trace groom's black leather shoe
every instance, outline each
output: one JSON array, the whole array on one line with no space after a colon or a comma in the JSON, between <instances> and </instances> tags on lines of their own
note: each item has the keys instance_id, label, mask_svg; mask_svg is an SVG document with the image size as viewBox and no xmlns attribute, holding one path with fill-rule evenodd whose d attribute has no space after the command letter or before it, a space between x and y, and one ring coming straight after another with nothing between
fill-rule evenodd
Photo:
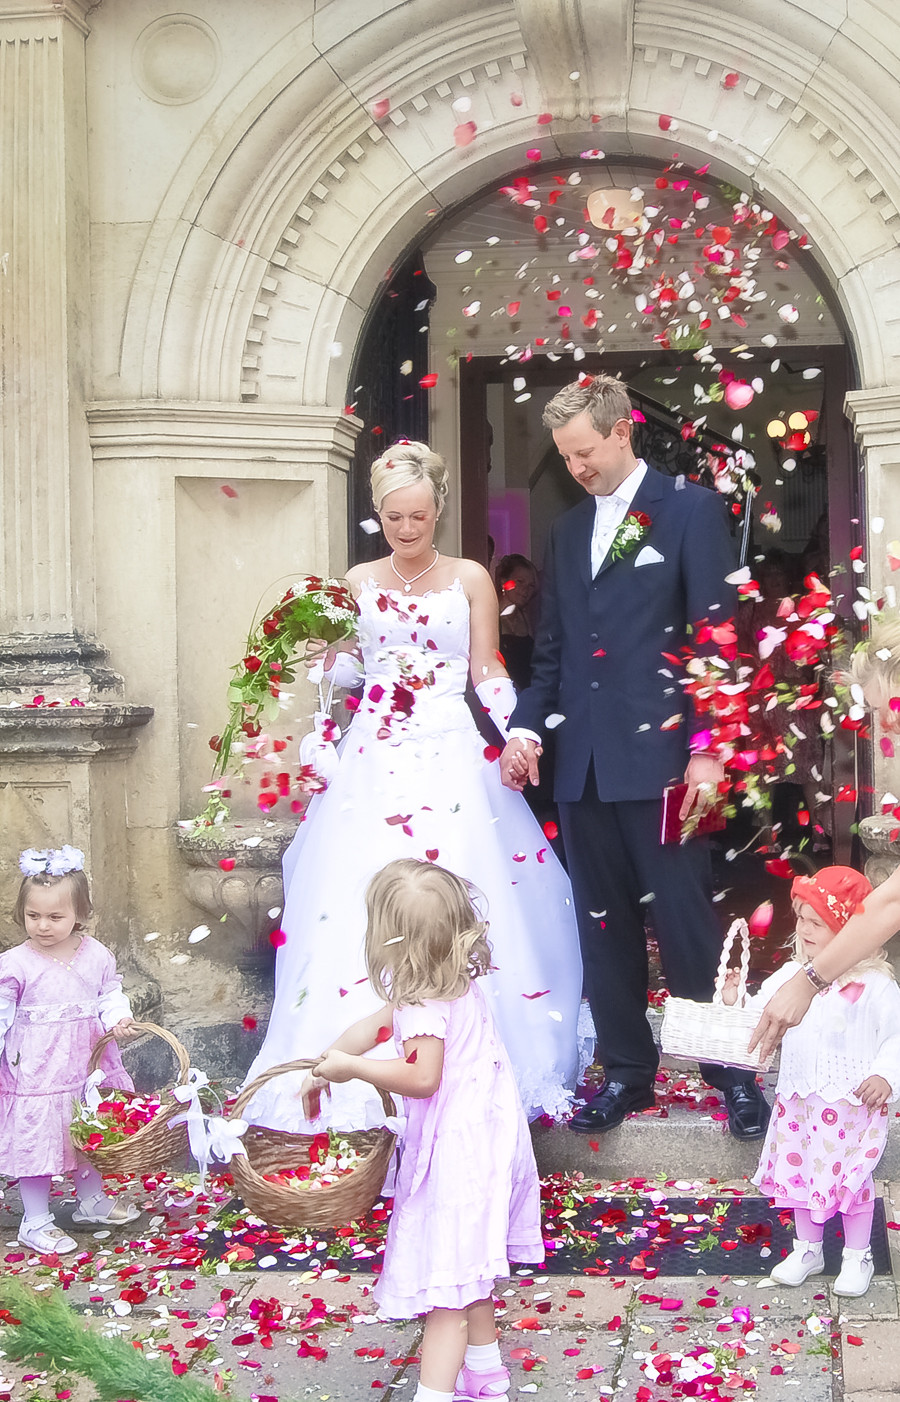
<instances>
[{"instance_id":1,"label":"groom's black leather shoe","mask_svg":"<svg viewBox=\"0 0 900 1402\"><path fill-rule=\"evenodd\" d=\"M630 1086L620 1082L607 1080L603 1085L599 1093L573 1116L568 1127L577 1132L600 1132L612 1129L622 1123L628 1114L655 1107L655 1097L652 1085Z\"/></svg>"},{"instance_id":2,"label":"groom's black leather shoe","mask_svg":"<svg viewBox=\"0 0 900 1402\"><path fill-rule=\"evenodd\" d=\"M729 1130L734 1137L740 1140L749 1140L762 1137L766 1133L771 1113L771 1108L762 1093L754 1079L748 1079L722 1091L723 1098L728 1115Z\"/></svg>"}]
</instances>

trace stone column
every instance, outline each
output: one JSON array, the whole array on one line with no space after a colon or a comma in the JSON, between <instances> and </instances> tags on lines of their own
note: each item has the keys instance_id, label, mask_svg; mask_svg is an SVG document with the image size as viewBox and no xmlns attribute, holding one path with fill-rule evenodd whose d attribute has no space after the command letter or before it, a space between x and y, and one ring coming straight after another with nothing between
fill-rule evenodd
<instances>
[{"instance_id":1,"label":"stone column","mask_svg":"<svg viewBox=\"0 0 900 1402\"><path fill-rule=\"evenodd\" d=\"M87 851L102 937L115 940L128 928L128 875L124 761L152 710L125 704L123 681L107 665L106 653L94 638L92 459L84 410L89 362L89 237L84 46L88 0L0 0L0 378L4 408L0 421L0 707L0 826L7 846L0 874L0 908L9 909L18 876L8 857L17 847L75 843Z\"/></svg>"},{"instance_id":2,"label":"stone column","mask_svg":"<svg viewBox=\"0 0 900 1402\"><path fill-rule=\"evenodd\" d=\"M900 489L900 390L895 386L849 392L846 397L845 408L861 451L864 471L866 515L869 529L867 550L868 576L866 583L875 599L886 597L890 605L896 606L899 575L892 572L888 563L888 545L897 533L897 502ZM900 794L900 758L885 757L877 743L873 747L874 783L877 794L889 791ZM883 533L873 533L871 523L880 519L885 523ZM856 576L848 586L855 593L855 586L863 581L863 576ZM872 718L873 733L878 731L877 717Z\"/></svg>"},{"instance_id":3,"label":"stone column","mask_svg":"<svg viewBox=\"0 0 900 1402\"><path fill-rule=\"evenodd\" d=\"M91 552L91 454L82 410L89 362L89 314L86 108L84 62L87 0L34 0L27 8L16 0L0 0L0 142L3 182L0 203L0 372L4 389L4 410L0 427L0 465L3 509L0 543L0 634L34 637L36 652L51 638L74 640L76 632L92 629L93 592L88 563Z\"/></svg>"}]
</instances>

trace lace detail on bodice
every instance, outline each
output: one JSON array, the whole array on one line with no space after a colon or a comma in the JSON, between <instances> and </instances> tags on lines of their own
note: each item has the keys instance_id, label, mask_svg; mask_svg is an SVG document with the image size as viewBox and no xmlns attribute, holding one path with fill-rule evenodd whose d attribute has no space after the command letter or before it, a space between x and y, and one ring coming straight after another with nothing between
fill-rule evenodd
<instances>
[{"instance_id":1,"label":"lace detail on bodice","mask_svg":"<svg viewBox=\"0 0 900 1402\"><path fill-rule=\"evenodd\" d=\"M365 668L364 692L351 731L373 732L378 739L401 739L412 735L439 734L450 729L469 728L473 722L464 698L469 668L469 602L458 578L450 588L417 596L383 588L371 579L363 583L359 597L359 640Z\"/></svg>"}]
</instances>

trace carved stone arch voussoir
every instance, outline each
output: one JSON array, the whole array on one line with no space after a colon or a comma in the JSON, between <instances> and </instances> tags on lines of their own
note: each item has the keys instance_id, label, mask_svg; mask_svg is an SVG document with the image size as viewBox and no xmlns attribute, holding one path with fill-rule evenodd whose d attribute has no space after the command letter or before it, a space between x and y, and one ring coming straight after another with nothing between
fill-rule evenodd
<instances>
[{"instance_id":1,"label":"carved stone arch voussoir","mask_svg":"<svg viewBox=\"0 0 900 1402\"><path fill-rule=\"evenodd\" d=\"M241 357L240 397L250 401L300 395L308 403L336 402L346 386L348 360L368 305L394 260L445 206L471 190L472 167L489 166L484 181L503 174L509 163L520 164L533 129L537 96L533 77L519 41L519 46L443 76L392 106L383 118L358 129L338 151L330 151L314 177L298 180L297 204L269 257L249 319ZM478 121L475 149L456 145L454 130L470 120L467 108L454 112L453 104L472 97L472 118L488 116L483 135ZM511 94L521 98L521 106L511 106Z\"/></svg>"}]
</instances>

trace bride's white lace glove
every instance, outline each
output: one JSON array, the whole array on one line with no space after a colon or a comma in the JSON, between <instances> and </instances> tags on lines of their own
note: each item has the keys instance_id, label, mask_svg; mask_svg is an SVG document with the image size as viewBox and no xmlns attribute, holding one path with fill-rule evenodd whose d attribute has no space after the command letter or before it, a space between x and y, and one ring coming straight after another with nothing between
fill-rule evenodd
<instances>
[{"instance_id":1,"label":"bride's white lace glove","mask_svg":"<svg viewBox=\"0 0 900 1402\"><path fill-rule=\"evenodd\" d=\"M353 652L341 650L335 652L334 660L329 668L324 667L324 656L310 667L308 674L309 681L316 685L323 680L348 690L354 689L362 683L364 676L364 666L361 659Z\"/></svg>"},{"instance_id":2,"label":"bride's white lace glove","mask_svg":"<svg viewBox=\"0 0 900 1402\"><path fill-rule=\"evenodd\" d=\"M509 677L504 676L484 680L475 685L475 692L483 708L488 714L504 740L508 739L508 726L510 717L517 703L517 695L513 684Z\"/></svg>"}]
</instances>

